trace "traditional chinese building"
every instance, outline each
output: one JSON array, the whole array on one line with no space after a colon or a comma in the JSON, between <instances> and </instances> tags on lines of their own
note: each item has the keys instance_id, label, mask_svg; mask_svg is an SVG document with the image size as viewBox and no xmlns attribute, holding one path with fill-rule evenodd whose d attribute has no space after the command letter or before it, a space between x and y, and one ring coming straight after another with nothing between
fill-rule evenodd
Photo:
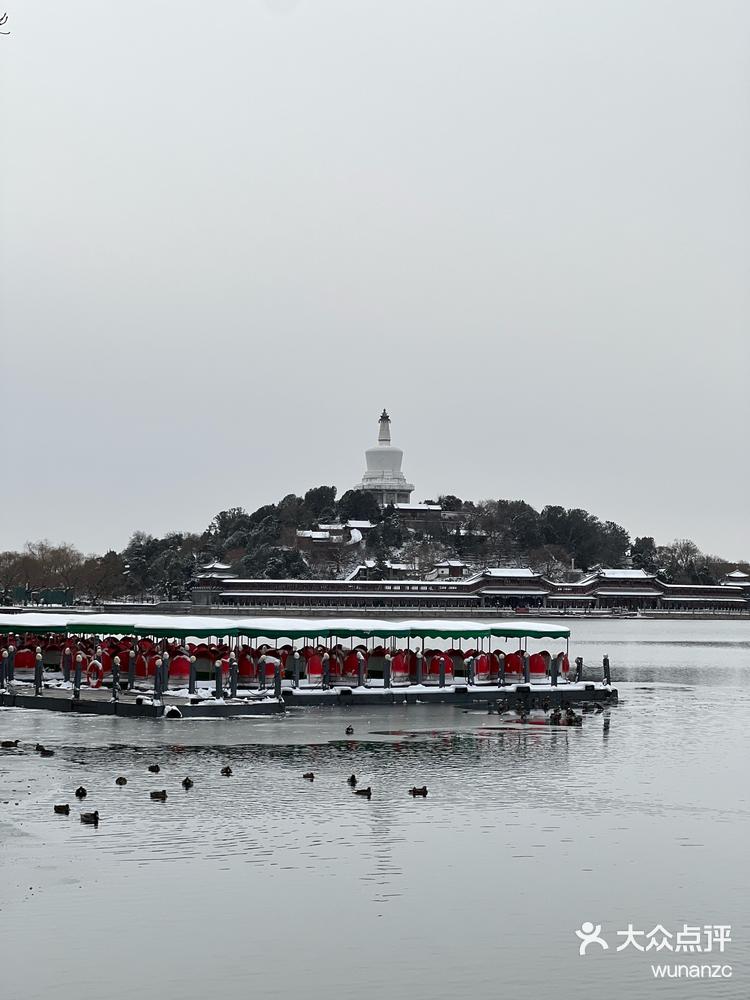
<instances>
[{"instance_id":1,"label":"traditional chinese building","mask_svg":"<svg viewBox=\"0 0 750 1000\"><path fill-rule=\"evenodd\" d=\"M722 585L732 587L739 587L750 598L750 574L749 574L737 568L733 571L728 573L721 581Z\"/></svg>"},{"instance_id":2,"label":"traditional chinese building","mask_svg":"<svg viewBox=\"0 0 750 1000\"><path fill-rule=\"evenodd\" d=\"M193 602L198 605L212 605L262 611L276 609L338 612L367 609L421 612L469 612L482 609L533 610L547 609L565 613L576 612L698 611L727 612L750 611L750 592L737 585L688 585L668 584L641 570L599 570L574 583L555 582L526 567L492 567L466 577L414 578L410 566L388 563L378 569L378 576L384 568L390 579L373 579L376 564L362 564L345 580L249 579L204 573L193 591Z\"/></svg>"}]
</instances>

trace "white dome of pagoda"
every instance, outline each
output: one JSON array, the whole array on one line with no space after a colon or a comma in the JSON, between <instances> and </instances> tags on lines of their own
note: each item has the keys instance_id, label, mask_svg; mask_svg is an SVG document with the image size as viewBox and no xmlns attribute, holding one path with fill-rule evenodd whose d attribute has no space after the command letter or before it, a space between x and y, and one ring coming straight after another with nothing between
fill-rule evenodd
<instances>
[{"instance_id":1,"label":"white dome of pagoda","mask_svg":"<svg viewBox=\"0 0 750 1000\"><path fill-rule=\"evenodd\" d=\"M414 489L414 485L407 482L401 468L404 452L391 444L390 427L390 417L384 409L379 422L378 444L366 450L366 460L367 468L361 481L355 488L373 493L381 506L399 503L409 503L411 493Z\"/></svg>"}]
</instances>

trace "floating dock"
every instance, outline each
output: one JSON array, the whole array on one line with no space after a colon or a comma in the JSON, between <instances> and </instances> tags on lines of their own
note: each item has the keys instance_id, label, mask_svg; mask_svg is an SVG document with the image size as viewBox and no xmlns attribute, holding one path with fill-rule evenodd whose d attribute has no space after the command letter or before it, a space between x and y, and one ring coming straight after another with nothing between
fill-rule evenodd
<instances>
[{"instance_id":1,"label":"floating dock","mask_svg":"<svg viewBox=\"0 0 750 1000\"><path fill-rule=\"evenodd\" d=\"M73 697L70 690L46 688L39 694L35 694L33 685L23 684L0 691L0 707L33 709L80 714L111 715L132 718L221 718L276 715L285 711L284 701L267 694L251 698L235 699L219 699L207 697L186 697L168 695L157 702L152 696L137 691L120 693L117 700L113 700L111 689L81 689L79 698Z\"/></svg>"},{"instance_id":2,"label":"floating dock","mask_svg":"<svg viewBox=\"0 0 750 1000\"><path fill-rule=\"evenodd\" d=\"M45 687L37 695L33 684L16 683L0 692L0 707L33 709L81 714L112 715L131 718L171 719L190 718L227 718L277 715L290 708L438 704L495 710L523 708L527 710L575 707L587 704L613 705L618 702L618 689L604 683L576 682L555 686L547 684L471 685L458 683L441 687L423 685L340 687L328 688L283 684L279 698L270 691L247 692L238 698L214 697L206 688L193 695L181 693L167 694L156 700L150 692L137 690L120 692L115 701L109 688L82 689L76 698L69 688Z\"/></svg>"},{"instance_id":3,"label":"floating dock","mask_svg":"<svg viewBox=\"0 0 750 1000\"><path fill-rule=\"evenodd\" d=\"M500 709L524 708L528 710L579 706L587 703L616 704L619 698L617 689L604 683L580 682L554 686L550 684L471 685L458 683L444 686L413 685L392 687L340 687L329 689L297 687L283 687L282 696L288 708L307 706L445 704L461 707Z\"/></svg>"},{"instance_id":4,"label":"floating dock","mask_svg":"<svg viewBox=\"0 0 750 1000\"><path fill-rule=\"evenodd\" d=\"M542 710L618 702L606 655L594 679L587 679L581 656L572 670L568 654L569 627L527 620L492 621L250 618L230 619L149 615L129 616L0 614L0 705L89 714L158 718L266 716L284 712L287 708L429 704L496 710ZM545 646L563 639L558 652L528 650L529 639ZM509 640L523 642L516 648L496 648ZM214 677L210 687L199 681Z\"/></svg>"}]
</instances>

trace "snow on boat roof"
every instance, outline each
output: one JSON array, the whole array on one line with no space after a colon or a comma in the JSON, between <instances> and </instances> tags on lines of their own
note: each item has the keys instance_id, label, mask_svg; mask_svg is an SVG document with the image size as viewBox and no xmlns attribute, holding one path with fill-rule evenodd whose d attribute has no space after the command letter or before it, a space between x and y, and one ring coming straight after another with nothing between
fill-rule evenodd
<instances>
[{"instance_id":1,"label":"snow on boat roof","mask_svg":"<svg viewBox=\"0 0 750 1000\"><path fill-rule=\"evenodd\" d=\"M174 615L159 615L142 614L130 617L133 622L132 632L138 635L148 635L160 637L192 636L201 637L236 634L236 619L214 616Z\"/></svg>"},{"instance_id":2,"label":"snow on boat roof","mask_svg":"<svg viewBox=\"0 0 750 1000\"><path fill-rule=\"evenodd\" d=\"M32 631L41 629L46 632L67 632L67 616L58 614L30 613L22 612L20 613L0 614L0 630L5 629L13 633Z\"/></svg>"},{"instance_id":3,"label":"snow on boat roof","mask_svg":"<svg viewBox=\"0 0 750 1000\"><path fill-rule=\"evenodd\" d=\"M484 622L444 620L446 619L430 620L418 619L403 621L399 624L409 628L409 634L413 636L456 638L489 636L508 637L567 638L570 634L570 628L549 622L538 622L522 619Z\"/></svg>"},{"instance_id":4,"label":"snow on boat roof","mask_svg":"<svg viewBox=\"0 0 750 1000\"><path fill-rule=\"evenodd\" d=\"M0 614L0 629L15 632L25 631L68 632L74 634L132 634L165 637L250 636L272 638L322 637L326 636L425 637L466 638L488 636L554 638L568 638L570 628L549 622L536 622L525 619L483 622L446 619L386 620L347 618L224 617L181 615L82 615Z\"/></svg>"}]
</instances>

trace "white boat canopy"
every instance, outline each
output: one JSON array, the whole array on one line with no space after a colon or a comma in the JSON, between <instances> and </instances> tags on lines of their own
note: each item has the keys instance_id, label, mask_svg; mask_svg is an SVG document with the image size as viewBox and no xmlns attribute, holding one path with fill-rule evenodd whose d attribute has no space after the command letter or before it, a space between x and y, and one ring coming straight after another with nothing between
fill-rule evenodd
<instances>
[{"instance_id":1,"label":"white boat canopy","mask_svg":"<svg viewBox=\"0 0 750 1000\"><path fill-rule=\"evenodd\" d=\"M51 632L84 635L138 635L169 638L223 636L245 636L249 638L295 638L358 637L403 638L420 637L470 639L495 637L542 638L569 638L570 628L550 621L532 621L521 617L497 621L479 621L440 619L386 620L346 618L225 617L181 615L115 614L87 615L34 613L0 613L0 633Z\"/></svg>"}]
</instances>

